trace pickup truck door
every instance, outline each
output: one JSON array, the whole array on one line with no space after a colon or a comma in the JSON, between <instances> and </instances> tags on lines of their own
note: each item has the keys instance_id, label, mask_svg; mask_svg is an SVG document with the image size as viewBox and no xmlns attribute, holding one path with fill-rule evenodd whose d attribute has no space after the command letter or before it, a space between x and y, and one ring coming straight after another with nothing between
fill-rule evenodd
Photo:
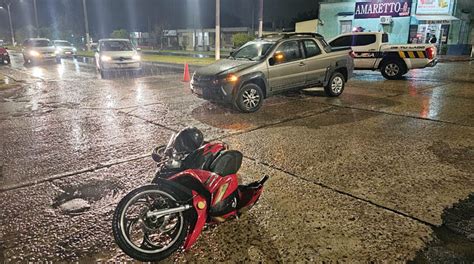
<instances>
[{"instance_id":1,"label":"pickup truck door","mask_svg":"<svg viewBox=\"0 0 474 264\"><path fill-rule=\"evenodd\" d=\"M302 49L298 40L290 40L282 43L278 46L269 62L268 75L269 76L268 80L271 91L281 91L305 85L306 77L306 65L304 61Z\"/></svg>"},{"instance_id":2,"label":"pickup truck door","mask_svg":"<svg viewBox=\"0 0 474 264\"><path fill-rule=\"evenodd\" d=\"M363 69L373 69L380 52L379 48L380 48L379 42L376 34L354 34L352 41L352 48L355 54L354 63L356 68Z\"/></svg>"},{"instance_id":3,"label":"pickup truck door","mask_svg":"<svg viewBox=\"0 0 474 264\"><path fill-rule=\"evenodd\" d=\"M302 41L305 54L305 58L304 62L306 65L306 85L314 85L322 83L325 79L327 70L330 66L331 61L327 54L322 52L322 46L317 43L312 39Z\"/></svg>"}]
</instances>

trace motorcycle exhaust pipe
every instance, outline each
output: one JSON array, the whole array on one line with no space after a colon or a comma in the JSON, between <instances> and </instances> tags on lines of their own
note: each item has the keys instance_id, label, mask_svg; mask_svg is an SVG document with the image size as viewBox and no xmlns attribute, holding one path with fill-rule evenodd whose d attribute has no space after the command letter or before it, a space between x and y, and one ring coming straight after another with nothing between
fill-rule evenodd
<instances>
[{"instance_id":1,"label":"motorcycle exhaust pipe","mask_svg":"<svg viewBox=\"0 0 474 264\"><path fill-rule=\"evenodd\" d=\"M168 209L157 211L151 211L147 212L146 216L149 217L155 217L159 218L168 215L183 212L188 210L192 208L192 206L190 205L184 205L179 207Z\"/></svg>"}]
</instances>

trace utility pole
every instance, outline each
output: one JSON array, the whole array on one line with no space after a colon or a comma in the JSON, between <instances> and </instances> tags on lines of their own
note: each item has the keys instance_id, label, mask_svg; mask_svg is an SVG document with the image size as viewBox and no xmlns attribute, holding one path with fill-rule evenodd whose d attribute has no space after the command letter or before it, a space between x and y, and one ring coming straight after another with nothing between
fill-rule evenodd
<instances>
[{"instance_id":1,"label":"utility pole","mask_svg":"<svg viewBox=\"0 0 474 264\"><path fill-rule=\"evenodd\" d=\"M264 0L259 0L259 31L258 36L261 37L263 36L263 12L264 4Z\"/></svg>"},{"instance_id":2,"label":"utility pole","mask_svg":"<svg viewBox=\"0 0 474 264\"><path fill-rule=\"evenodd\" d=\"M90 49L90 38L89 29L88 16L87 11L86 0L83 0L83 4L84 16L85 23L86 39L86 45L88 52Z\"/></svg>"},{"instance_id":3,"label":"utility pole","mask_svg":"<svg viewBox=\"0 0 474 264\"><path fill-rule=\"evenodd\" d=\"M6 5L9 19L9 23L11 35L12 46L16 46L15 38L14 36L13 25L11 16L11 12L10 8L11 2L6 3L4 4ZM4 9L1 5L0 8L0 9Z\"/></svg>"},{"instance_id":4,"label":"utility pole","mask_svg":"<svg viewBox=\"0 0 474 264\"><path fill-rule=\"evenodd\" d=\"M33 0L34 9L35 15L36 31L36 35L39 39L40 36L39 33L39 29L38 16L37 7L36 0Z\"/></svg>"},{"instance_id":5,"label":"utility pole","mask_svg":"<svg viewBox=\"0 0 474 264\"><path fill-rule=\"evenodd\" d=\"M215 46L215 58L216 60L220 60L220 0L216 0L216 19Z\"/></svg>"}]
</instances>

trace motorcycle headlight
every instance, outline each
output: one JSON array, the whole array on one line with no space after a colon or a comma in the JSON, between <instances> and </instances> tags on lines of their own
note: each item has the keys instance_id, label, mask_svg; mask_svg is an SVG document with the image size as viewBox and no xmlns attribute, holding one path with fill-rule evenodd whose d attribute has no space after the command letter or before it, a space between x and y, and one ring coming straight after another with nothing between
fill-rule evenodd
<instances>
[{"instance_id":1,"label":"motorcycle headlight","mask_svg":"<svg viewBox=\"0 0 474 264\"><path fill-rule=\"evenodd\" d=\"M28 53L32 56L35 57L37 57L41 55L38 51L32 50Z\"/></svg>"},{"instance_id":2,"label":"motorcycle headlight","mask_svg":"<svg viewBox=\"0 0 474 264\"><path fill-rule=\"evenodd\" d=\"M101 58L102 61L107 62L112 60L112 58L111 57L106 55L102 55Z\"/></svg>"},{"instance_id":3,"label":"motorcycle headlight","mask_svg":"<svg viewBox=\"0 0 474 264\"><path fill-rule=\"evenodd\" d=\"M141 56L139 55L134 55L133 57L132 55L132 59L137 61L141 60Z\"/></svg>"}]
</instances>

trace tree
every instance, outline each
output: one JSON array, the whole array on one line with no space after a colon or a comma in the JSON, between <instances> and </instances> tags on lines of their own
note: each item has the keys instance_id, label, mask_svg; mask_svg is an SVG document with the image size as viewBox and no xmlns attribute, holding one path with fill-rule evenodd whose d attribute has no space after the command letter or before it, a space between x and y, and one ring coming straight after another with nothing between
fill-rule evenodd
<instances>
[{"instance_id":1,"label":"tree","mask_svg":"<svg viewBox=\"0 0 474 264\"><path fill-rule=\"evenodd\" d=\"M232 37L233 46L236 47L240 47L247 43L248 42L254 40L255 38L254 36L244 33L236 33L238 34L234 34Z\"/></svg>"},{"instance_id":2,"label":"tree","mask_svg":"<svg viewBox=\"0 0 474 264\"><path fill-rule=\"evenodd\" d=\"M127 30L123 29L118 29L120 30L115 30L111 33L111 37L114 38L123 39L127 39L129 38L129 34Z\"/></svg>"}]
</instances>

